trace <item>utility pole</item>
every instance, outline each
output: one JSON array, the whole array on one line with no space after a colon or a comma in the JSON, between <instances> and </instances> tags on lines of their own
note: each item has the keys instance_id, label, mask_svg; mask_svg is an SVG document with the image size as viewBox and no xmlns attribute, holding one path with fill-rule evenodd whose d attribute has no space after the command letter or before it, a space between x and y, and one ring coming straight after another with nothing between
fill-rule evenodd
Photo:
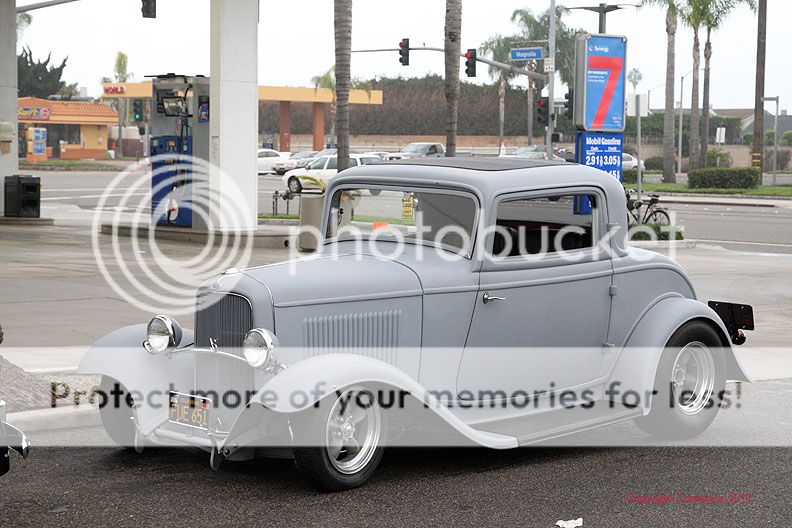
<instances>
[{"instance_id":1,"label":"utility pole","mask_svg":"<svg viewBox=\"0 0 792 528\"><path fill-rule=\"evenodd\" d=\"M549 160L553 160L552 139L554 128L555 101L554 96L554 86L555 72L553 68L553 71L548 72L548 99L549 103L548 116L548 120L546 136L546 152ZM550 4L548 58L550 62L555 63L556 31L556 5L555 0L551 0Z\"/></svg>"},{"instance_id":2,"label":"utility pole","mask_svg":"<svg viewBox=\"0 0 792 528\"><path fill-rule=\"evenodd\" d=\"M767 8L767 0L759 0L758 5L758 24L757 47L756 70L755 98L754 119L754 134L752 148L752 166L756 168L762 169L764 134L764 100L765 78L766 36Z\"/></svg>"},{"instance_id":3,"label":"utility pole","mask_svg":"<svg viewBox=\"0 0 792 528\"><path fill-rule=\"evenodd\" d=\"M774 131L774 144L772 172L772 184L776 186L777 169L778 147L779 140L778 135L778 127L779 107L780 99L779 95L774 97L764 97L763 101L775 102Z\"/></svg>"}]
</instances>

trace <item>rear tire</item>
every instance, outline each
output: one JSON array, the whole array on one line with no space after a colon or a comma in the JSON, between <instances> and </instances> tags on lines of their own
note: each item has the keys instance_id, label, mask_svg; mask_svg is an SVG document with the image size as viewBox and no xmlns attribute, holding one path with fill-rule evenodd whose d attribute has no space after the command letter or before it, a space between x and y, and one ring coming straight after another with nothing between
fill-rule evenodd
<instances>
[{"instance_id":1,"label":"rear tire","mask_svg":"<svg viewBox=\"0 0 792 528\"><path fill-rule=\"evenodd\" d=\"M724 359L720 349L723 345L719 335L710 325L702 321L693 321L682 326L670 338L660 358L655 379L654 394L649 414L635 420L637 426L646 433L659 438L673 440L692 438L705 431L716 417L725 385L726 373Z\"/></svg>"},{"instance_id":2,"label":"rear tire","mask_svg":"<svg viewBox=\"0 0 792 528\"><path fill-rule=\"evenodd\" d=\"M295 463L301 475L319 489L332 492L348 490L361 486L371 477L381 460L384 450L382 443L385 431L384 418L373 392L363 387L351 387L324 401L317 412L296 416L292 424L297 442L307 446L294 448Z\"/></svg>"},{"instance_id":3,"label":"rear tire","mask_svg":"<svg viewBox=\"0 0 792 528\"><path fill-rule=\"evenodd\" d=\"M111 377L103 376L99 386L104 398L99 410L101 421L107 433L116 444L125 449L135 449L136 433L136 427L133 420L134 414L134 404L128 390L120 383Z\"/></svg>"}]
</instances>

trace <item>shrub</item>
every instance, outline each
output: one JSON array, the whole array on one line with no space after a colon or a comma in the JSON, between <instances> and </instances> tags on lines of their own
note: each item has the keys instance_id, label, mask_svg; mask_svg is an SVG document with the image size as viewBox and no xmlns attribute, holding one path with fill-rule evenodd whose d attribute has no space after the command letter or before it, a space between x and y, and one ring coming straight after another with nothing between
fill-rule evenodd
<instances>
[{"instance_id":1,"label":"shrub","mask_svg":"<svg viewBox=\"0 0 792 528\"><path fill-rule=\"evenodd\" d=\"M771 130L770 131L766 131L764 135L764 144L767 146L773 146L774 144L775 136L775 132Z\"/></svg>"},{"instance_id":2,"label":"shrub","mask_svg":"<svg viewBox=\"0 0 792 528\"><path fill-rule=\"evenodd\" d=\"M707 151L707 167L731 167L733 163L732 157L728 151L721 149L712 149Z\"/></svg>"},{"instance_id":3,"label":"shrub","mask_svg":"<svg viewBox=\"0 0 792 528\"><path fill-rule=\"evenodd\" d=\"M688 188L738 188L743 189L756 188L760 184L761 178L761 171L753 168L706 168L691 171L688 176Z\"/></svg>"},{"instance_id":4,"label":"shrub","mask_svg":"<svg viewBox=\"0 0 792 528\"><path fill-rule=\"evenodd\" d=\"M639 224L631 223L628 228L631 241L641 241L652 240L651 235L644 230L648 229L654 232L654 240L667 241L670 239L669 226L658 224ZM677 228L674 232L676 240L684 240L684 235L680 227Z\"/></svg>"},{"instance_id":5,"label":"shrub","mask_svg":"<svg viewBox=\"0 0 792 528\"><path fill-rule=\"evenodd\" d=\"M787 130L789 131L784 132L781 138L781 144L787 146L792 146L792 130Z\"/></svg>"},{"instance_id":6,"label":"shrub","mask_svg":"<svg viewBox=\"0 0 792 528\"><path fill-rule=\"evenodd\" d=\"M645 160L645 170L663 170L664 161L662 156L653 156Z\"/></svg>"},{"instance_id":7,"label":"shrub","mask_svg":"<svg viewBox=\"0 0 792 528\"><path fill-rule=\"evenodd\" d=\"M622 184L637 184L637 170L635 169L622 170Z\"/></svg>"},{"instance_id":8,"label":"shrub","mask_svg":"<svg viewBox=\"0 0 792 528\"><path fill-rule=\"evenodd\" d=\"M784 170L789 166L790 158L790 151L785 149L778 149L777 168L779 171ZM773 155L774 149L765 149L763 160L763 172L771 172L773 168Z\"/></svg>"},{"instance_id":9,"label":"shrub","mask_svg":"<svg viewBox=\"0 0 792 528\"><path fill-rule=\"evenodd\" d=\"M753 133L746 133L743 137L743 144L748 145L752 145L753 141Z\"/></svg>"}]
</instances>

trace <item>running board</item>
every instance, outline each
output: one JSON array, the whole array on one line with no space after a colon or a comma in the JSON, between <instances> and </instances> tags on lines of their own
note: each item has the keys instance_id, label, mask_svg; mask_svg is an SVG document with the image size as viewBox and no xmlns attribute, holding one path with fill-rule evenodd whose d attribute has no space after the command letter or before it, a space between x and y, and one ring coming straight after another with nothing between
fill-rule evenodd
<instances>
[{"instance_id":1,"label":"running board","mask_svg":"<svg viewBox=\"0 0 792 528\"><path fill-rule=\"evenodd\" d=\"M623 421L633 419L642 415L641 409L619 405L610 406L611 402L603 401L597 401L591 408L583 408L579 406L560 409L522 417L481 424L474 427L479 431L511 436L516 438L520 446L537 443Z\"/></svg>"}]
</instances>

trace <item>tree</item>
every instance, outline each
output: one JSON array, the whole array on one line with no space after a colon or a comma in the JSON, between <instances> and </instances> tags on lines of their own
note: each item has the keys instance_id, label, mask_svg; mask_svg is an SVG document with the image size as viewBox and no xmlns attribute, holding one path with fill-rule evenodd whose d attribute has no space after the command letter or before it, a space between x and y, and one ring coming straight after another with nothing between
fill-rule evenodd
<instances>
[{"instance_id":1,"label":"tree","mask_svg":"<svg viewBox=\"0 0 792 528\"><path fill-rule=\"evenodd\" d=\"M755 80L755 102L754 111L752 156L762 161L763 156L763 150L764 110L766 47L767 17L767 0L759 0L758 11L757 46Z\"/></svg>"},{"instance_id":2,"label":"tree","mask_svg":"<svg viewBox=\"0 0 792 528\"><path fill-rule=\"evenodd\" d=\"M663 141L663 156L664 160L663 173L663 183L676 183L676 174L674 164L674 139L675 135L674 102L675 54L675 41L677 26L677 0L642 0L641 6L655 5L665 9L666 13L665 21L666 27L667 41L664 124Z\"/></svg>"},{"instance_id":3,"label":"tree","mask_svg":"<svg viewBox=\"0 0 792 528\"><path fill-rule=\"evenodd\" d=\"M643 76L640 70L636 68L634 68L629 71L627 78L628 82L633 85L633 92L637 94L637 87L643 79Z\"/></svg>"},{"instance_id":4,"label":"tree","mask_svg":"<svg viewBox=\"0 0 792 528\"><path fill-rule=\"evenodd\" d=\"M349 95L351 87L352 0L334 0L335 59L335 82L336 120L338 171L341 171L349 167L350 125Z\"/></svg>"},{"instance_id":5,"label":"tree","mask_svg":"<svg viewBox=\"0 0 792 528\"><path fill-rule=\"evenodd\" d=\"M18 92L20 96L28 96L46 99L52 95L56 94L66 85L61 79L68 58L65 58L59 66L50 66L51 54L43 61L35 61L30 48L24 48L18 58Z\"/></svg>"},{"instance_id":6,"label":"tree","mask_svg":"<svg viewBox=\"0 0 792 528\"><path fill-rule=\"evenodd\" d=\"M127 54L121 51L118 51L116 57L114 68L114 76L112 79L108 77L103 77L101 81L103 83L112 83L110 82L122 83L130 81L133 79L133 74L128 71L128 58Z\"/></svg>"},{"instance_id":7,"label":"tree","mask_svg":"<svg viewBox=\"0 0 792 528\"><path fill-rule=\"evenodd\" d=\"M456 141L458 121L459 81L460 58L461 52L461 32L462 0L446 0L446 6L444 36L445 72L446 118L446 156L451 157L456 156Z\"/></svg>"},{"instance_id":8,"label":"tree","mask_svg":"<svg viewBox=\"0 0 792 528\"><path fill-rule=\"evenodd\" d=\"M17 41L19 41L22 35L27 28L31 25L32 21L32 16L28 13L16 13L16 31Z\"/></svg>"},{"instance_id":9,"label":"tree","mask_svg":"<svg viewBox=\"0 0 792 528\"><path fill-rule=\"evenodd\" d=\"M692 77L691 100L689 150L690 154L689 163L690 170L697 168L700 160L700 142L701 138L700 127L699 98L699 77L701 56L699 31L704 21L705 15L711 0L688 0L679 8L682 22L693 30L692 60L693 66Z\"/></svg>"},{"instance_id":10,"label":"tree","mask_svg":"<svg viewBox=\"0 0 792 528\"><path fill-rule=\"evenodd\" d=\"M710 0L704 16L703 24L706 30L706 41L704 49L704 74L702 114L700 137L700 165L704 166L709 158L707 153L709 140L710 114L710 68L712 53L711 34L720 27L731 11L743 3L755 11L756 5L754 0Z\"/></svg>"},{"instance_id":11,"label":"tree","mask_svg":"<svg viewBox=\"0 0 792 528\"><path fill-rule=\"evenodd\" d=\"M324 73L312 77L311 82L316 90L321 88L331 90L332 94L332 99L330 107L330 127L329 136L334 139L337 144L338 142L336 135L337 108L336 85L336 79L335 66L332 66ZM358 89L363 90L370 94L373 85L368 81L364 81L356 77L351 77L350 84L351 89Z\"/></svg>"},{"instance_id":12,"label":"tree","mask_svg":"<svg viewBox=\"0 0 792 528\"><path fill-rule=\"evenodd\" d=\"M518 75L514 72L490 65L487 72L492 79L498 78L499 87L499 145L503 145L504 135L505 109L506 88L508 84ZM515 46L520 36L506 36L496 35L483 43L480 49L483 54L489 54L494 61L506 63L509 61L511 48Z\"/></svg>"},{"instance_id":13,"label":"tree","mask_svg":"<svg viewBox=\"0 0 792 528\"><path fill-rule=\"evenodd\" d=\"M576 51L575 34L583 30L571 28L565 25L561 18L570 11L562 6L556 6L556 53L555 58L556 68L563 82L568 86L574 86L575 72L575 55ZM516 9L512 14L511 21L517 23L520 30L520 38L524 41L547 41L549 37L550 17L549 8L537 17L531 10L527 9ZM534 90L541 91L544 87L544 83L536 80L529 80L528 87L528 121L533 129ZM527 67L537 72L538 66L536 61L531 61ZM532 128L530 135L532 140L534 134Z\"/></svg>"}]
</instances>

